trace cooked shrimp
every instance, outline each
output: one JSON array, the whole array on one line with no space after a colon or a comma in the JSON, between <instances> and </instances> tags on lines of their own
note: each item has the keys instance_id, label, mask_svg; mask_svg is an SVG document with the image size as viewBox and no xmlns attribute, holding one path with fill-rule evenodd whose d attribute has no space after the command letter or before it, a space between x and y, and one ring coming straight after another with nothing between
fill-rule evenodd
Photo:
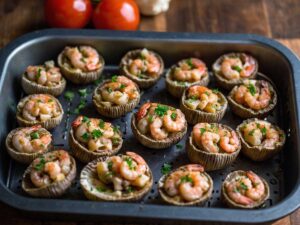
<instances>
[{"instance_id":1,"label":"cooked shrimp","mask_svg":"<svg viewBox=\"0 0 300 225\"><path fill-rule=\"evenodd\" d=\"M217 144L219 142L220 138L221 137L217 134L212 132L204 132L204 133L201 137L201 141L202 145L205 149L206 150L210 152L215 153L219 152L219 148Z\"/></svg>"},{"instance_id":2,"label":"cooked shrimp","mask_svg":"<svg viewBox=\"0 0 300 225\"><path fill-rule=\"evenodd\" d=\"M198 173L189 173L189 175L186 175L191 179L191 183L190 181L186 182L182 182L179 186L179 191L182 198L187 201L193 201L200 198L203 194L202 183L202 178L200 174Z\"/></svg>"},{"instance_id":3,"label":"cooked shrimp","mask_svg":"<svg viewBox=\"0 0 300 225\"><path fill-rule=\"evenodd\" d=\"M252 199L242 194L238 188L237 190L237 185L238 185L236 181L231 181L233 182L227 183L225 187L228 195L233 201L239 204L246 205L251 205L255 202Z\"/></svg>"},{"instance_id":4,"label":"cooked shrimp","mask_svg":"<svg viewBox=\"0 0 300 225\"><path fill-rule=\"evenodd\" d=\"M263 146L266 147L273 147L279 140L279 133L276 129L272 128L270 128L266 130L266 138L262 143Z\"/></svg>"},{"instance_id":5,"label":"cooked shrimp","mask_svg":"<svg viewBox=\"0 0 300 225\"><path fill-rule=\"evenodd\" d=\"M225 152L230 153L234 152L238 149L239 145L239 139L235 131L233 131L232 130L231 135L226 136L222 136L220 139L220 146Z\"/></svg>"},{"instance_id":6,"label":"cooked shrimp","mask_svg":"<svg viewBox=\"0 0 300 225\"><path fill-rule=\"evenodd\" d=\"M130 156L124 160L123 161L120 166L120 173L126 180L133 181L137 179L139 175L141 175L145 173L146 169L146 163L142 157L133 152L126 152L126 156Z\"/></svg>"},{"instance_id":7,"label":"cooked shrimp","mask_svg":"<svg viewBox=\"0 0 300 225\"><path fill-rule=\"evenodd\" d=\"M252 73L253 75L253 73L255 69L256 63L253 57L245 54L242 54L243 60L244 58L244 63L242 71L240 72L240 76L244 78L249 77Z\"/></svg>"},{"instance_id":8,"label":"cooked shrimp","mask_svg":"<svg viewBox=\"0 0 300 225\"><path fill-rule=\"evenodd\" d=\"M261 178L251 171L247 171L246 173L247 177L251 180L253 186L246 191L246 195L252 199L252 200L257 201L261 199L265 192L265 186Z\"/></svg>"},{"instance_id":9,"label":"cooked shrimp","mask_svg":"<svg viewBox=\"0 0 300 225\"><path fill-rule=\"evenodd\" d=\"M98 69L100 66L99 56L96 50L93 48L89 46L80 46L79 48L77 47L66 47L64 51L65 54L68 58L73 67L80 69L84 71L92 71Z\"/></svg>"},{"instance_id":10,"label":"cooked shrimp","mask_svg":"<svg viewBox=\"0 0 300 225\"><path fill-rule=\"evenodd\" d=\"M137 120L139 120L143 118L147 115L148 111L152 104L153 103L148 102L144 104L140 107L140 108L138 112L137 111L136 116Z\"/></svg>"},{"instance_id":11,"label":"cooked shrimp","mask_svg":"<svg viewBox=\"0 0 300 225\"><path fill-rule=\"evenodd\" d=\"M149 128L149 124L148 119L144 117L145 118L143 118L139 120L138 121L137 125L138 129L142 134L146 134L148 132Z\"/></svg>"},{"instance_id":12,"label":"cooked shrimp","mask_svg":"<svg viewBox=\"0 0 300 225\"><path fill-rule=\"evenodd\" d=\"M236 102L240 104L244 104L245 102L245 94L246 94L248 90L246 86L242 85L238 87L234 95L234 98Z\"/></svg>"},{"instance_id":13,"label":"cooked shrimp","mask_svg":"<svg viewBox=\"0 0 300 225\"><path fill-rule=\"evenodd\" d=\"M167 113L168 114L163 117L163 123L167 131L172 132L177 132L182 131L186 123L185 121L185 117L183 113L178 109L174 110L176 111L168 110Z\"/></svg>"},{"instance_id":14,"label":"cooked shrimp","mask_svg":"<svg viewBox=\"0 0 300 225\"><path fill-rule=\"evenodd\" d=\"M155 118L153 122L150 124L149 129L150 127L150 132L152 136L155 140L162 140L168 137L168 135L167 131L163 128L162 129L163 123L163 122L161 118L157 117L158 118Z\"/></svg>"},{"instance_id":15,"label":"cooked shrimp","mask_svg":"<svg viewBox=\"0 0 300 225\"><path fill-rule=\"evenodd\" d=\"M28 153L38 152L42 152L46 150L51 142L52 140L51 135L50 133L40 132L41 126L39 125L36 126L23 128L19 130L13 135L12 139L12 143L13 145L18 151Z\"/></svg>"},{"instance_id":16,"label":"cooked shrimp","mask_svg":"<svg viewBox=\"0 0 300 225\"><path fill-rule=\"evenodd\" d=\"M205 64L200 60L195 58L191 58L187 60L183 60L179 62L179 67L176 67L173 74L174 78L178 81L182 81L193 82L201 80L202 76L205 74L206 70L207 70Z\"/></svg>"},{"instance_id":17,"label":"cooked shrimp","mask_svg":"<svg viewBox=\"0 0 300 225\"><path fill-rule=\"evenodd\" d=\"M239 70L241 70L243 65L242 66L242 61L238 58L225 58L222 63L221 66L221 70L224 77L230 80L234 79L238 79L240 78L240 74Z\"/></svg>"}]
</instances>

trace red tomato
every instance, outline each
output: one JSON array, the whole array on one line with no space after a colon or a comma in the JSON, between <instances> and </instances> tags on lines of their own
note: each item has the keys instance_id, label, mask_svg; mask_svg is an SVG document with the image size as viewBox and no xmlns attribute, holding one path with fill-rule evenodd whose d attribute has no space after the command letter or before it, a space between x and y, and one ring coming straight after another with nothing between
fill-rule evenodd
<instances>
[{"instance_id":1,"label":"red tomato","mask_svg":"<svg viewBox=\"0 0 300 225\"><path fill-rule=\"evenodd\" d=\"M66 28L81 28L87 25L91 17L92 13L92 5L90 0L46 0L44 5L45 17L47 22L49 26L53 27Z\"/></svg>"},{"instance_id":2,"label":"red tomato","mask_svg":"<svg viewBox=\"0 0 300 225\"><path fill-rule=\"evenodd\" d=\"M101 29L125 30L137 30L140 20L140 15L138 7L134 0L102 0L97 6L94 11L92 20L95 27Z\"/></svg>"}]
</instances>

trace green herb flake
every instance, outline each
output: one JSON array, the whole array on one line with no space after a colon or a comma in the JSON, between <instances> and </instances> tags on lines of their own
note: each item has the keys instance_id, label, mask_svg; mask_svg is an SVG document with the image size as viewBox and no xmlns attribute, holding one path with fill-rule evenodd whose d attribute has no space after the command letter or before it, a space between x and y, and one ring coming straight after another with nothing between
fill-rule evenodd
<instances>
[{"instance_id":1,"label":"green herb flake","mask_svg":"<svg viewBox=\"0 0 300 225\"><path fill-rule=\"evenodd\" d=\"M247 191L248 190L248 186L246 185L244 184L246 183L240 182L240 186L243 190Z\"/></svg>"},{"instance_id":2,"label":"green herb flake","mask_svg":"<svg viewBox=\"0 0 300 225\"><path fill-rule=\"evenodd\" d=\"M64 95L64 96L68 101L72 101L75 95L74 92L70 91L66 91Z\"/></svg>"},{"instance_id":3,"label":"green herb flake","mask_svg":"<svg viewBox=\"0 0 300 225\"><path fill-rule=\"evenodd\" d=\"M163 105L159 105L154 109L156 110L154 110L156 114L160 117L161 117L167 114L167 112L169 108L168 106Z\"/></svg>"},{"instance_id":4,"label":"green herb flake","mask_svg":"<svg viewBox=\"0 0 300 225\"><path fill-rule=\"evenodd\" d=\"M218 88L214 88L216 89L212 89L212 91L214 94L218 94L219 92Z\"/></svg>"},{"instance_id":5,"label":"green herb flake","mask_svg":"<svg viewBox=\"0 0 300 225\"><path fill-rule=\"evenodd\" d=\"M194 68L194 64L192 63L192 59L190 58L186 60L186 62L189 66L191 70L192 69Z\"/></svg>"},{"instance_id":6,"label":"green herb flake","mask_svg":"<svg viewBox=\"0 0 300 225\"><path fill-rule=\"evenodd\" d=\"M205 128L200 128L201 135L205 134L203 133L207 131L206 130Z\"/></svg>"},{"instance_id":7,"label":"green herb flake","mask_svg":"<svg viewBox=\"0 0 300 225\"><path fill-rule=\"evenodd\" d=\"M131 170L132 170L136 167L134 167L132 158L128 157L126 159L125 157L125 162L126 162L130 169Z\"/></svg>"},{"instance_id":8,"label":"green herb flake","mask_svg":"<svg viewBox=\"0 0 300 225\"><path fill-rule=\"evenodd\" d=\"M40 68L39 67L36 77L38 80L40 78L42 69Z\"/></svg>"},{"instance_id":9,"label":"green herb flake","mask_svg":"<svg viewBox=\"0 0 300 225\"><path fill-rule=\"evenodd\" d=\"M54 101L53 99L49 99L48 102L50 103Z\"/></svg>"},{"instance_id":10,"label":"green herb flake","mask_svg":"<svg viewBox=\"0 0 300 225\"><path fill-rule=\"evenodd\" d=\"M254 85L253 84L249 84L248 89L248 90L253 97L256 93L256 89Z\"/></svg>"},{"instance_id":11,"label":"green herb flake","mask_svg":"<svg viewBox=\"0 0 300 225\"><path fill-rule=\"evenodd\" d=\"M126 189L126 193L131 193L135 190L132 186L128 186Z\"/></svg>"},{"instance_id":12,"label":"green herb flake","mask_svg":"<svg viewBox=\"0 0 300 225\"><path fill-rule=\"evenodd\" d=\"M35 170L40 171L42 171L46 163L45 159L44 158L40 158L40 162L34 166Z\"/></svg>"},{"instance_id":13,"label":"green herb flake","mask_svg":"<svg viewBox=\"0 0 300 225\"><path fill-rule=\"evenodd\" d=\"M108 169L111 171L112 171L113 163L112 161L109 161L107 164Z\"/></svg>"},{"instance_id":14,"label":"green herb flake","mask_svg":"<svg viewBox=\"0 0 300 225\"><path fill-rule=\"evenodd\" d=\"M262 127L264 128L261 128L261 131L263 135L266 135L267 130L266 127Z\"/></svg>"},{"instance_id":15,"label":"green herb flake","mask_svg":"<svg viewBox=\"0 0 300 225\"><path fill-rule=\"evenodd\" d=\"M81 136L86 142L88 140L90 135L86 132L87 133L85 133Z\"/></svg>"},{"instance_id":16,"label":"green herb flake","mask_svg":"<svg viewBox=\"0 0 300 225\"><path fill-rule=\"evenodd\" d=\"M173 112L171 115L171 119L174 120L176 120L177 116L177 113Z\"/></svg>"},{"instance_id":17,"label":"green herb flake","mask_svg":"<svg viewBox=\"0 0 300 225\"><path fill-rule=\"evenodd\" d=\"M184 176L180 178L180 183L184 183L188 182L193 183L193 182L192 178L187 175Z\"/></svg>"},{"instance_id":18,"label":"green herb flake","mask_svg":"<svg viewBox=\"0 0 300 225\"><path fill-rule=\"evenodd\" d=\"M103 134L103 132L99 131L101 130L96 129L91 132L93 139L95 139L100 138Z\"/></svg>"},{"instance_id":19,"label":"green herb flake","mask_svg":"<svg viewBox=\"0 0 300 225\"><path fill-rule=\"evenodd\" d=\"M101 118L99 122L99 127L102 129L104 129L105 125L105 123Z\"/></svg>"},{"instance_id":20,"label":"green herb flake","mask_svg":"<svg viewBox=\"0 0 300 225\"><path fill-rule=\"evenodd\" d=\"M85 89L79 89L78 92L80 96L84 98L88 95L86 87Z\"/></svg>"},{"instance_id":21,"label":"green herb flake","mask_svg":"<svg viewBox=\"0 0 300 225\"><path fill-rule=\"evenodd\" d=\"M123 89L127 86L125 84L121 84L120 87L120 89Z\"/></svg>"},{"instance_id":22,"label":"green herb flake","mask_svg":"<svg viewBox=\"0 0 300 225\"><path fill-rule=\"evenodd\" d=\"M85 123L89 123L90 121L90 119L88 117L84 116L83 117L82 122Z\"/></svg>"},{"instance_id":23,"label":"green herb flake","mask_svg":"<svg viewBox=\"0 0 300 225\"><path fill-rule=\"evenodd\" d=\"M30 134L31 139L39 139L40 137L38 132L34 132Z\"/></svg>"},{"instance_id":24,"label":"green herb flake","mask_svg":"<svg viewBox=\"0 0 300 225\"><path fill-rule=\"evenodd\" d=\"M172 169L172 166L170 164L166 163L164 163L161 169L161 173L164 175L168 174L168 172L169 174Z\"/></svg>"},{"instance_id":25,"label":"green herb flake","mask_svg":"<svg viewBox=\"0 0 300 225\"><path fill-rule=\"evenodd\" d=\"M108 190L104 187L102 187L98 186L97 188L96 186L96 190L99 192L106 192Z\"/></svg>"},{"instance_id":26,"label":"green herb flake","mask_svg":"<svg viewBox=\"0 0 300 225\"><path fill-rule=\"evenodd\" d=\"M112 144L115 145L119 144L120 140L119 138L115 137L113 137L112 140Z\"/></svg>"},{"instance_id":27,"label":"green herb flake","mask_svg":"<svg viewBox=\"0 0 300 225\"><path fill-rule=\"evenodd\" d=\"M108 93L111 93L113 91L112 88L108 87L107 89Z\"/></svg>"},{"instance_id":28,"label":"green herb flake","mask_svg":"<svg viewBox=\"0 0 300 225\"><path fill-rule=\"evenodd\" d=\"M114 133L118 133L120 131L120 127L117 125L118 126L113 126L113 129Z\"/></svg>"},{"instance_id":29,"label":"green herb flake","mask_svg":"<svg viewBox=\"0 0 300 225\"><path fill-rule=\"evenodd\" d=\"M99 78L101 79L96 80L92 83L94 83L94 85L98 86L103 80L103 78Z\"/></svg>"},{"instance_id":30,"label":"green herb flake","mask_svg":"<svg viewBox=\"0 0 300 225\"><path fill-rule=\"evenodd\" d=\"M117 82L118 75L117 77L117 75L113 75L115 76L112 76L111 81L113 82Z\"/></svg>"},{"instance_id":31,"label":"green herb flake","mask_svg":"<svg viewBox=\"0 0 300 225\"><path fill-rule=\"evenodd\" d=\"M149 115L148 119L149 123L152 123L154 120L154 116L153 115Z\"/></svg>"},{"instance_id":32,"label":"green herb flake","mask_svg":"<svg viewBox=\"0 0 300 225\"><path fill-rule=\"evenodd\" d=\"M182 149L183 147L184 146L180 144L176 144L176 148L178 149Z\"/></svg>"},{"instance_id":33,"label":"green herb flake","mask_svg":"<svg viewBox=\"0 0 300 225\"><path fill-rule=\"evenodd\" d=\"M251 130L248 134L251 136L253 136L253 135L255 131L255 129Z\"/></svg>"},{"instance_id":34,"label":"green herb flake","mask_svg":"<svg viewBox=\"0 0 300 225\"><path fill-rule=\"evenodd\" d=\"M242 70L242 68L238 66L234 65L233 67L232 65L232 69L240 73Z\"/></svg>"}]
</instances>

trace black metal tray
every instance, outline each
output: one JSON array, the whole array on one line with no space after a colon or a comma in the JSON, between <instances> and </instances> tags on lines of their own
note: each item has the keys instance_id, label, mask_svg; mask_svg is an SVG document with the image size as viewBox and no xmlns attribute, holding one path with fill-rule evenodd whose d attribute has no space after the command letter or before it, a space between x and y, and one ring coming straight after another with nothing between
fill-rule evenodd
<instances>
[{"instance_id":1,"label":"black metal tray","mask_svg":"<svg viewBox=\"0 0 300 225\"><path fill-rule=\"evenodd\" d=\"M299 123L298 119L300 92L299 85L300 67L298 59L291 51L274 41L257 35L227 34L158 33L134 32L123 32L88 30L75 30L53 29L34 32L21 37L11 43L1 51L0 62L1 79L0 84L0 100L1 104L0 125L1 148L0 157L0 199L8 205L26 212L42 213L51 215L57 214L85 220L92 219L111 220L121 222L125 221L145 222L145 218L161 222L199 222L258 223L271 221L287 215L300 206L300 172ZM150 193L141 201L133 203L93 202L88 200L83 196L78 180L74 183L69 191L61 199L43 199L30 197L23 193L20 187L21 178L26 166L17 163L10 159L5 149L5 138L8 132L17 126L15 116L16 103L24 96L20 83L20 76L28 65L43 63L45 60L56 59L60 51L67 45L78 45L85 44L95 46L105 58L106 64L104 75L108 76L118 73L118 65L122 56L130 49L145 47L157 51L163 58L167 68L182 58L194 56L201 58L206 62L209 68L215 59L222 54L233 51L245 51L254 55L259 61L259 71L265 74L274 82L279 94L279 103L275 111L267 119L276 123L286 131L288 139L284 149L281 154L268 161L260 163L255 163L240 155L232 165L225 169L209 173L214 181L214 189L212 197L203 207L178 207L165 204L159 197L157 191L157 182L161 175L160 169L164 162L171 163L174 168L189 162L184 149L186 137L176 146L163 150L148 149L139 144L132 134L130 127L130 119L132 112L121 118L112 121L119 125L124 135L124 144L121 152L128 150L136 151L144 157L149 164L154 174L155 183ZM271 194L264 208L252 210L239 210L226 208L220 201L220 190L221 184L227 174L236 169L252 169L268 181L271 188ZM77 90L85 87L90 94L96 85L76 86L68 83L67 89L76 92L76 98L70 103L61 95L59 99L64 108L65 114L61 125L52 131L55 147L68 149L67 141L69 125L76 116L67 112L73 112L80 100ZM144 91L140 105L148 100L164 103L179 107L179 102L170 96L165 89L165 79L163 78L153 87ZM221 122L235 128L242 120L234 116L229 109ZM89 116L99 116L91 103L91 94L87 98L87 105L80 113ZM78 170L78 175L83 165L79 163ZM214 87L214 81L209 86Z\"/></svg>"}]
</instances>

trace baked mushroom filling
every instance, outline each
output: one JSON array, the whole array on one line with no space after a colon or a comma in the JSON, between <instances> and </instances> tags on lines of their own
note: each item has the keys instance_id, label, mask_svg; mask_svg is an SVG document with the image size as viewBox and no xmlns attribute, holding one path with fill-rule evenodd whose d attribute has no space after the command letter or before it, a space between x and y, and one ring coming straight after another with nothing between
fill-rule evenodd
<instances>
[{"instance_id":1,"label":"baked mushroom filling","mask_svg":"<svg viewBox=\"0 0 300 225\"><path fill-rule=\"evenodd\" d=\"M36 66L28 66L25 73L26 78L31 81L43 86L50 87L54 87L60 84L62 80L62 76L59 68L54 66L54 62L52 61L48 61L47 63L46 61L44 66L40 65Z\"/></svg>"},{"instance_id":2,"label":"baked mushroom filling","mask_svg":"<svg viewBox=\"0 0 300 225\"><path fill-rule=\"evenodd\" d=\"M41 127L40 125L36 125L36 126L29 127L25 127L16 131L15 133L12 137L12 145L14 149L21 153L39 153L47 151L50 144L52 140L51 134L46 130Z\"/></svg>"},{"instance_id":3,"label":"baked mushroom filling","mask_svg":"<svg viewBox=\"0 0 300 225\"><path fill-rule=\"evenodd\" d=\"M145 79L143 80L152 79L157 77L160 75L159 73L161 66L161 64L159 60L155 55L155 54L151 52L146 49L142 49L144 50L141 50L139 55L135 58L129 59L127 65L127 69L131 75L138 77L140 79Z\"/></svg>"},{"instance_id":4,"label":"baked mushroom filling","mask_svg":"<svg viewBox=\"0 0 300 225\"><path fill-rule=\"evenodd\" d=\"M192 135L192 139L195 144L199 148L211 153L225 153L229 154L233 153L238 150L240 145L240 141L235 131L234 131L213 123L197 123L193 128Z\"/></svg>"},{"instance_id":5,"label":"baked mushroom filling","mask_svg":"<svg viewBox=\"0 0 300 225\"><path fill-rule=\"evenodd\" d=\"M180 85L184 85L195 82L200 81L203 77L207 76L207 69L205 64L200 60L196 58L188 58L190 59L182 60L173 68L171 72L172 76L172 79L178 83Z\"/></svg>"},{"instance_id":6,"label":"baked mushroom filling","mask_svg":"<svg viewBox=\"0 0 300 225\"><path fill-rule=\"evenodd\" d=\"M116 147L118 146L122 138L119 131L117 127L114 127L111 123L105 122L102 119L90 118L82 116L78 116L72 124L72 127L74 131L74 136L77 141L87 149L92 152L112 151Z\"/></svg>"},{"instance_id":7,"label":"baked mushroom filling","mask_svg":"<svg viewBox=\"0 0 300 225\"><path fill-rule=\"evenodd\" d=\"M31 181L35 187L39 188L50 185L54 182L58 182L64 180L71 170L71 160L69 155L66 151L62 150L58 150L46 154L34 160L32 164L32 168L30 173L30 177Z\"/></svg>"},{"instance_id":8,"label":"baked mushroom filling","mask_svg":"<svg viewBox=\"0 0 300 225\"><path fill-rule=\"evenodd\" d=\"M129 79L124 76L113 76L110 83L106 83L101 87L100 88L100 96L98 96L98 101L107 106L112 106L123 105L127 104L136 99L139 97L139 92L135 83Z\"/></svg>"},{"instance_id":9,"label":"baked mushroom filling","mask_svg":"<svg viewBox=\"0 0 300 225\"><path fill-rule=\"evenodd\" d=\"M46 121L52 118L54 118L60 115L61 111L57 102L56 103L57 100L53 97L49 95L41 94L36 94L38 95L33 95L29 96L22 109L22 114L23 118L29 121Z\"/></svg>"},{"instance_id":10,"label":"baked mushroom filling","mask_svg":"<svg viewBox=\"0 0 300 225\"><path fill-rule=\"evenodd\" d=\"M141 190L151 179L147 172L148 168L147 164L142 157L137 154L133 152L126 152L127 155L113 156L104 161L97 163L97 171L98 177L103 184L106 184L102 187L97 187L97 191L105 192L109 191L119 195L123 193L128 194L135 191Z\"/></svg>"},{"instance_id":11,"label":"baked mushroom filling","mask_svg":"<svg viewBox=\"0 0 300 225\"><path fill-rule=\"evenodd\" d=\"M80 46L78 47L65 47L63 53L65 57L64 58L65 62L64 60L63 66L68 67L66 68L74 69L81 72L89 72L94 71L98 69L102 66L98 52L93 48L89 46Z\"/></svg>"},{"instance_id":12,"label":"baked mushroom filling","mask_svg":"<svg viewBox=\"0 0 300 225\"><path fill-rule=\"evenodd\" d=\"M266 108L270 105L272 98L273 93L272 95L270 88L270 84L268 82L264 81L250 80L246 80L243 84L239 85L235 90L232 96L234 101L239 104L256 111L265 109Z\"/></svg>"},{"instance_id":13,"label":"baked mushroom filling","mask_svg":"<svg viewBox=\"0 0 300 225\"><path fill-rule=\"evenodd\" d=\"M228 181L225 181L225 189L228 196L233 202L246 206L251 206L264 200L265 194L265 185L261 178L253 172L251 171L247 171L246 170L245 175L239 175Z\"/></svg>"},{"instance_id":14,"label":"baked mushroom filling","mask_svg":"<svg viewBox=\"0 0 300 225\"><path fill-rule=\"evenodd\" d=\"M161 140L165 139L169 137L173 134L183 131L185 128L186 122L184 114L178 109L173 108L165 105L161 105L157 103L152 103L148 102L143 105L139 110L136 115L137 127L140 132L145 135L150 135L150 137L156 140Z\"/></svg>"},{"instance_id":15,"label":"baked mushroom filling","mask_svg":"<svg viewBox=\"0 0 300 225\"><path fill-rule=\"evenodd\" d=\"M209 182L208 178L203 174L204 170L202 166L195 164L191 164L184 167L182 167L168 175L165 180L163 186L164 191L168 196L176 199L179 201L184 201L189 202L194 201L199 199L206 194L209 189L211 184Z\"/></svg>"},{"instance_id":16,"label":"baked mushroom filling","mask_svg":"<svg viewBox=\"0 0 300 225\"><path fill-rule=\"evenodd\" d=\"M283 132L279 130L269 122L261 120L258 120L247 123L243 126L240 129L244 139L249 145L254 146L259 146L267 148L274 148L277 144L282 142L284 137L284 136Z\"/></svg>"},{"instance_id":17,"label":"baked mushroom filling","mask_svg":"<svg viewBox=\"0 0 300 225\"><path fill-rule=\"evenodd\" d=\"M186 92L186 98L185 102L184 102L187 107L193 110L198 110L209 113L215 113L221 110L222 110L223 106L224 106L225 102L220 96L220 92L216 89L212 90L208 88L203 86L196 85L188 88Z\"/></svg>"},{"instance_id":18,"label":"baked mushroom filling","mask_svg":"<svg viewBox=\"0 0 300 225\"><path fill-rule=\"evenodd\" d=\"M256 63L255 59L251 56L243 53L242 54L230 55L225 55L221 62L218 64L214 66L214 69L227 80L234 80L242 78L247 78L252 75L256 68Z\"/></svg>"}]
</instances>

